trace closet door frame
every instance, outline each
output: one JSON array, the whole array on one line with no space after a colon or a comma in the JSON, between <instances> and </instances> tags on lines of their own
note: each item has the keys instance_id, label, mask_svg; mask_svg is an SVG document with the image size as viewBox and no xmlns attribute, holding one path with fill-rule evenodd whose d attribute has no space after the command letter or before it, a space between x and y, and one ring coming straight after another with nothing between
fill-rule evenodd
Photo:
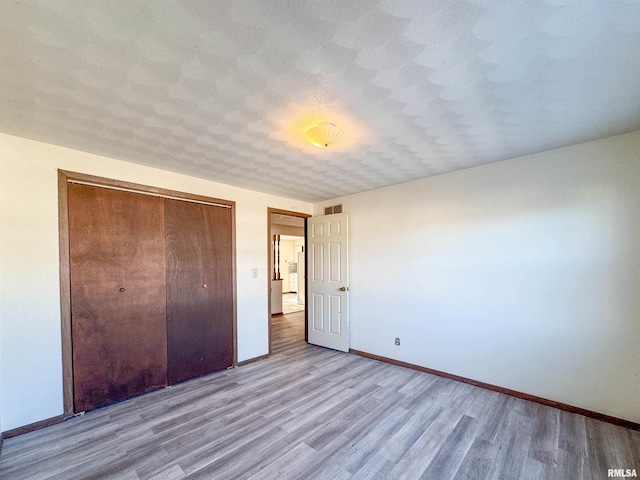
<instances>
[{"instance_id":1,"label":"closet door frame","mask_svg":"<svg viewBox=\"0 0 640 480\"><path fill-rule=\"evenodd\" d=\"M237 291L236 268L236 225L235 202L221 199L182 192L96 176L58 169L58 176L59 244L59 254L61 322L62 359L63 381L63 398L64 418L74 416L74 395L71 323L71 292L69 238L69 218L68 187L69 183L81 183L99 187L118 189L136 193L230 207L231 211L232 261L233 343L233 366L237 365Z\"/></svg>"}]
</instances>

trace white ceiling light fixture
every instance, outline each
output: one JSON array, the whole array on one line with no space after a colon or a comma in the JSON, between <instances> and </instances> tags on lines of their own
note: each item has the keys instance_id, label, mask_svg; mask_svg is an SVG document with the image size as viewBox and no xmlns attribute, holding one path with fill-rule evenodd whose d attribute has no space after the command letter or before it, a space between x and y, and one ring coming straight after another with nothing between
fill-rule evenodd
<instances>
[{"instance_id":1,"label":"white ceiling light fixture","mask_svg":"<svg viewBox=\"0 0 640 480\"><path fill-rule=\"evenodd\" d=\"M305 136L310 143L321 148L326 148L343 140L345 132L334 124L329 122L323 122L309 129L305 132Z\"/></svg>"}]
</instances>

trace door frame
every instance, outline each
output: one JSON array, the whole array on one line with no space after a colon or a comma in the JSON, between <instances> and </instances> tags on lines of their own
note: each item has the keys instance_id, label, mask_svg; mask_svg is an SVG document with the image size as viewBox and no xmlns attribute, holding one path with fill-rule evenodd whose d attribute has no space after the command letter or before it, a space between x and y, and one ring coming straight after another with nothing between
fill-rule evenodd
<instances>
[{"instance_id":1,"label":"door frame","mask_svg":"<svg viewBox=\"0 0 640 480\"><path fill-rule=\"evenodd\" d=\"M71 182L112 189L128 191L134 193L218 205L231 208L232 261L233 329L233 365L237 365L237 290L236 267L236 215L235 202L227 200L144 185L140 184L58 169L58 211L59 247L60 301L63 386L63 415L65 419L74 415L73 382L73 366L71 324L71 304L69 230L68 184Z\"/></svg>"},{"instance_id":2,"label":"door frame","mask_svg":"<svg viewBox=\"0 0 640 480\"><path fill-rule=\"evenodd\" d=\"M268 356L272 355L272 340L271 287L271 272L270 267L272 242L271 229L271 214L278 214L296 217L304 219L305 259L305 264L307 261L307 223L306 219L312 216L311 214L267 207L267 214L267 273L268 323L268 333L269 341ZM307 276L305 271L305 329L304 327L305 343L308 339L307 326L308 326L307 293Z\"/></svg>"}]
</instances>

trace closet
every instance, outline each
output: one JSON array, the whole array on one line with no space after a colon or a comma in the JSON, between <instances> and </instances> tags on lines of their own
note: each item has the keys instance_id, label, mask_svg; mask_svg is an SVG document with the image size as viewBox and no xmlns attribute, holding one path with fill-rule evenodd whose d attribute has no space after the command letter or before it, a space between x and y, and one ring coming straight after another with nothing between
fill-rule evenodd
<instances>
[{"instance_id":1,"label":"closet","mask_svg":"<svg viewBox=\"0 0 640 480\"><path fill-rule=\"evenodd\" d=\"M73 408L75 412L88 410L230 366L233 362L233 280L232 209L225 205L216 205L70 182L67 186L72 369L73 373Z\"/></svg>"}]
</instances>

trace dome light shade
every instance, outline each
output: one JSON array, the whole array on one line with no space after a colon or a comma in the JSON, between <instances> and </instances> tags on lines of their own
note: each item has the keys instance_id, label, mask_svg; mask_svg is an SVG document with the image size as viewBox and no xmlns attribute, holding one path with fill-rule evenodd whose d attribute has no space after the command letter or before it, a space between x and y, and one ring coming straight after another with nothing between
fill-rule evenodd
<instances>
[{"instance_id":1,"label":"dome light shade","mask_svg":"<svg viewBox=\"0 0 640 480\"><path fill-rule=\"evenodd\" d=\"M309 129L305 132L305 136L309 142L321 148L326 148L341 141L344 137L345 132L334 124L327 122L323 122Z\"/></svg>"}]
</instances>

